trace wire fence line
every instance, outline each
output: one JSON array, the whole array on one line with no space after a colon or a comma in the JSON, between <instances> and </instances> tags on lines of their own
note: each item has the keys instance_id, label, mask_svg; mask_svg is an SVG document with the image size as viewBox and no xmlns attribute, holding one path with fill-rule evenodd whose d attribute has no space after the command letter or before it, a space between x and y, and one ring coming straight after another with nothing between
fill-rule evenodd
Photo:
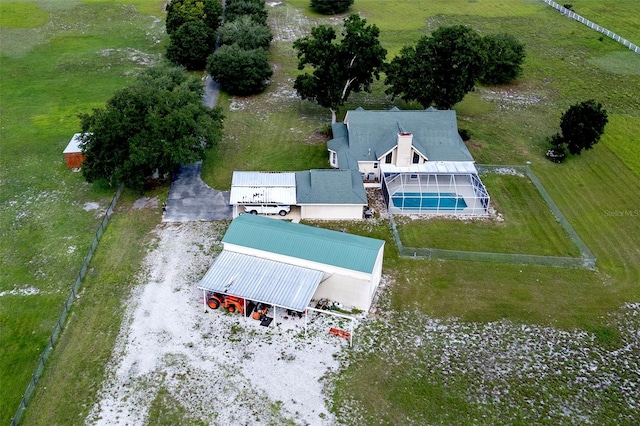
<instances>
[{"instance_id":1,"label":"wire fence line","mask_svg":"<svg viewBox=\"0 0 640 426\"><path fill-rule=\"evenodd\" d=\"M542 0L547 4L559 11L564 15L577 21L587 26L592 29L597 31L622 44L634 52L640 54L640 47L626 39L607 29L598 25L567 8L551 0Z\"/></svg>"},{"instance_id":2,"label":"wire fence line","mask_svg":"<svg viewBox=\"0 0 640 426\"><path fill-rule=\"evenodd\" d=\"M426 259L459 260L516 264L526 264L546 266L569 267L595 269L596 265L596 258L569 223L532 170L527 166L483 165L477 165L478 173L502 173L507 170L520 174L529 178L547 204L550 210L558 222L566 232L571 240L581 252L580 257L571 257L549 256L514 253L501 253L466 251L442 249L423 247L405 247L402 242L393 215L389 213L393 236L399 251L399 255L403 257Z\"/></svg>"},{"instance_id":3,"label":"wire fence line","mask_svg":"<svg viewBox=\"0 0 640 426\"><path fill-rule=\"evenodd\" d=\"M97 230L95 235L74 282L69 295L64 304L60 315L42 353L37 363L35 370L13 418L10 424L12 426L18 425L33 395L44 370L46 363L50 356L64 326L66 319L88 270L88 266L113 213L124 186L120 185L107 209L100 225Z\"/></svg>"}]
</instances>

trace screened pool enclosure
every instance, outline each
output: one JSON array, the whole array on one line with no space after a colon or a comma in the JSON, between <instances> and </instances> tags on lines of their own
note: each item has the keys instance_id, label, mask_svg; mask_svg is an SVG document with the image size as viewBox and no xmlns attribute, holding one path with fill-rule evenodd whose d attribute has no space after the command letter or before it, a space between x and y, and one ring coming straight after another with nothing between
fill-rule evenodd
<instances>
[{"instance_id":1,"label":"screened pool enclosure","mask_svg":"<svg viewBox=\"0 0 640 426\"><path fill-rule=\"evenodd\" d=\"M389 210L392 214L451 215L474 216L487 216L490 202L490 197L484 185L481 181L474 166L466 164L451 171L422 170L404 171L383 169L384 178L382 184L384 198Z\"/></svg>"}]
</instances>

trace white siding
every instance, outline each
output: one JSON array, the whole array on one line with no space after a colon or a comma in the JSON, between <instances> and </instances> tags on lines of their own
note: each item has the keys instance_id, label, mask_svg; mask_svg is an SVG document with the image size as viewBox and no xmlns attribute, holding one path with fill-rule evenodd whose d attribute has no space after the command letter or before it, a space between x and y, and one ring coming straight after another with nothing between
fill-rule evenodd
<instances>
[{"instance_id":1,"label":"white siding","mask_svg":"<svg viewBox=\"0 0 640 426\"><path fill-rule=\"evenodd\" d=\"M301 205L301 218L306 219L325 219L329 220L334 219L362 219L363 215L363 205Z\"/></svg>"}]
</instances>

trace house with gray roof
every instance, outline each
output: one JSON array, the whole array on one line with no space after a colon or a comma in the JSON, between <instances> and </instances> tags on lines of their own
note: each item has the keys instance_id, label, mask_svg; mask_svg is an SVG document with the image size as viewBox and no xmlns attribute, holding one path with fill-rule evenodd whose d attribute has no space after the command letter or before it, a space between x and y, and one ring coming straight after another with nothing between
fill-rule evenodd
<instances>
[{"instance_id":1,"label":"house with gray roof","mask_svg":"<svg viewBox=\"0 0 640 426\"><path fill-rule=\"evenodd\" d=\"M472 156L458 133L456 112L452 110L438 110L431 108L424 110L400 110L396 108L383 111L369 111L360 108L347 112L344 122L332 125L333 139L328 142L329 162L334 169L358 171L365 187L381 188L390 212L398 214L451 214L481 216L487 215L490 198L478 175Z\"/></svg>"}]
</instances>

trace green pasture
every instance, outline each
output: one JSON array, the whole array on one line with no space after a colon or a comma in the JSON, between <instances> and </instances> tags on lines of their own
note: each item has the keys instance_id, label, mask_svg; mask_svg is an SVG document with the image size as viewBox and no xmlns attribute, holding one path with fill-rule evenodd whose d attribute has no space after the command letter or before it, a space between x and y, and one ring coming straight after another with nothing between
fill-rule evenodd
<instances>
[{"instance_id":1,"label":"green pasture","mask_svg":"<svg viewBox=\"0 0 640 426\"><path fill-rule=\"evenodd\" d=\"M80 174L65 168L62 152L72 135L80 130L77 114L102 105L118 89L127 84L130 75L145 66L142 62L159 60L162 46L153 41L165 37L162 28L154 25L154 17L137 13L132 7L105 2L89 4L73 1L0 2L0 72L2 83L0 90L1 125L0 130L0 277L0 348L0 381L2 388L0 402L0 423L7 424L15 412L46 341L49 337L107 205L116 189L86 183ZM139 1L147 8L162 2Z\"/></svg>"},{"instance_id":2,"label":"green pasture","mask_svg":"<svg viewBox=\"0 0 640 426\"><path fill-rule=\"evenodd\" d=\"M520 253L550 256L579 257L579 250L572 243L563 229L553 216L545 202L528 178L514 175L489 174L481 176L491 197L491 204L501 219L457 220L435 218L414 220L405 219L401 216L396 217L400 239L405 247L424 247L453 250L501 253Z\"/></svg>"},{"instance_id":3,"label":"green pasture","mask_svg":"<svg viewBox=\"0 0 640 426\"><path fill-rule=\"evenodd\" d=\"M34 407L48 407L48 409L26 410L22 424L73 424L84 421L92 406L101 382L105 377L105 366L111 357L116 338L119 332L125 308L125 302L136 282L135 278L147 250L155 244L151 231L161 220L160 210L132 210L131 205L140 194L124 192L121 197L117 208L94 256L78 300L72 309L68 324L61 336L30 405Z\"/></svg>"},{"instance_id":4,"label":"green pasture","mask_svg":"<svg viewBox=\"0 0 640 426\"><path fill-rule=\"evenodd\" d=\"M598 259L595 270L399 258L387 222L338 223L322 224L386 240L384 272L396 283L382 292L382 304L393 314L419 314L480 324L505 319L518 323L584 330L596 335L595 346L619 347L620 337L605 318L626 302L639 301L640 193L640 147L635 143L640 125L639 56L536 0L489 0L471 1L356 0L353 9L381 28L381 40L391 59L401 48L441 25L465 24L484 34L504 31L516 35L527 47L524 77L507 87L478 87L457 106L459 126L471 131L470 149L477 163L530 165L567 218ZM162 23L162 0L48 1L0 3L1 142L0 197L0 292L16 291L0 297L0 381L2 385L0 423L9 423L100 220L99 212L113 196L113 189L84 183L81 176L64 168L61 151L78 127L76 114L100 105L150 61L158 60L166 39ZM82 424L100 387L122 318L122 302L128 295L159 218L157 211L133 211L129 207L138 194L125 193L93 260L90 273L29 410L24 424ZM225 135L221 145L212 149L204 165L203 179L217 189L228 189L233 170L297 170L326 167L325 131L331 114L311 102L297 100L290 87L297 72L291 37L279 37L270 50L275 72L272 83L263 95L243 99L220 94L219 103L225 110ZM337 411L347 399L362 401L363 419L391 423L444 422L451 413L465 419L480 413L464 399L470 382L447 387L436 375L431 382L415 382L412 359L399 356L389 370L386 352L380 352L338 373L332 404ZM541 208L538 197L516 177L486 176L485 181L504 222L467 223L439 220L407 226L402 238L433 241L454 250L484 244L497 250L526 245L535 254L577 254L550 216L531 217L526 210ZM611 114L603 140L596 148L559 166L544 159L547 137L558 131L559 116L570 104L593 97ZM337 21L309 12L307 0L287 0L286 4L268 9L282 32L301 34L316 23ZM418 108L388 98L380 81L372 94L354 94L340 114L359 105L368 108ZM190 418L170 396L160 393L152 405L151 420ZM400 329L405 339L412 339L411 329L395 323L379 330L363 330L363 341L377 334L385 339ZM610 420L616 416L617 401L603 400ZM561 382L546 383L548 393L562 395ZM608 17L628 12L614 3L606 10ZM640 28L640 14L628 13L631 25ZM574 0L575 11L596 1ZM39 295L23 295L31 286L40 290ZM500 419L499 404L488 418ZM98 203L98 210L85 210L87 203ZM605 21L585 13L586 17L606 26ZM392 379L372 372L392 371Z\"/></svg>"},{"instance_id":5,"label":"green pasture","mask_svg":"<svg viewBox=\"0 0 640 426\"><path fill-rule=\"evenodd\" d=\"M640 46L640 27L638 24L638 16L640 16L640 3L634 0L573 0L568 3L572 5L572 10L578 14L601 26L606 28L635 44ZM556 2L560 4L566 3Z\"/></svg>"}]
</instances>

